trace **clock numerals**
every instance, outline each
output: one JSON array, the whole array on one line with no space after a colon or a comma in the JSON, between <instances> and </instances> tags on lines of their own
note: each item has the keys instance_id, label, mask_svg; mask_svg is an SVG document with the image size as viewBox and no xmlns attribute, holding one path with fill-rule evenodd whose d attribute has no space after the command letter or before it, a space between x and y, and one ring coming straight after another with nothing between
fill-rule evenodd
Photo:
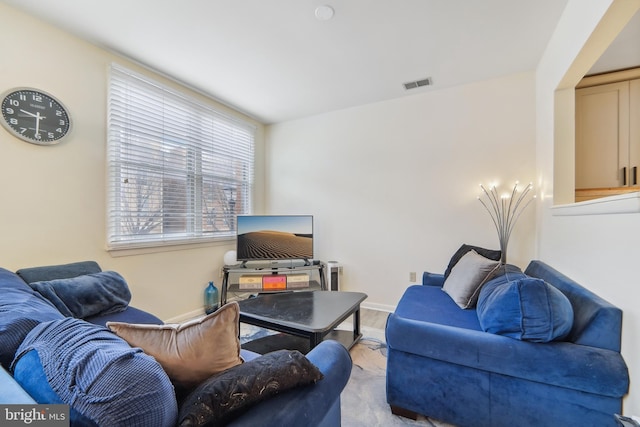
<instances>
[{"instance_id":1,"label":"clock numerals","mask_svg":"<svg viewBox=\"0 0 640 427\"><path fill-rule=\"evenodd\" d=\"M43 145L55 144L69 132L71 125L66 109L54 98L43 92L30 89L24 89L11 92L5 95L2 101L3 126L20 138L33 143Z\"/></svg>"}]
</instances>

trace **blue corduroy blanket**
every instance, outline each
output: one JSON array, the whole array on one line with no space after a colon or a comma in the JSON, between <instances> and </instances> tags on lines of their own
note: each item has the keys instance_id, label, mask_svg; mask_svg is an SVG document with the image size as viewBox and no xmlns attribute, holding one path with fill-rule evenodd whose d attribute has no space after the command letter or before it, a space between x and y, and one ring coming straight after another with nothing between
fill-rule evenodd
<instances>
[{"instance_id":1,"label":"blue corduroy blanket","mask_svg":"<svg viewBox=\"0 0 640 427\"><path fill-rule=\"evenodd\" d=\"M175 425L177 417L177 405L172 383L160 365L151 357L138 348L132 348L124 341L106 329L74 318L66 318L42 323L31 331L18 349L12 365L13 370L21 357L34 349L38 353L48 384L64 403L101 426L141 426L158 427Z\"/></svg>"},{"instance_id":2,"label":"blue corduroy blanket","mask_svg":"<svg viewBox=\"0 0 640 427\"><path fill-rule=\"evenodd\" d=\"M29 283L31 287L52 303L65 316L83 319L92 316L116 313L126 309L131 299L131 293L125 280L118 272L108 271L83 275L71 278L49 280Z\"/></svg>"}]
</instances>

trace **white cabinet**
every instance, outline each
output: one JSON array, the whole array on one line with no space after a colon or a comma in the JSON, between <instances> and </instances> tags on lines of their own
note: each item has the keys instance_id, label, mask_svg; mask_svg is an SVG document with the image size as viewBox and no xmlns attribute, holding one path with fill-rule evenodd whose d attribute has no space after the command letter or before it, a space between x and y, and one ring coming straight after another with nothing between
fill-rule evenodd
<instances>
[{"instance_id":1,"label":"white cabinet","mask_svg":"<svg viewBox=\"0 0 640 427\"><path fill-rule=\"evenodd\" d=\"M638 186L640 190L640 121L640 79L635 79L576 89L576 177L576 189L631 187Z\"/></svg>"},{"instance_id":2,"label":"white cabinet","mask_svg":"<svg viewBox=\"0 0 640 427\"><path fill-rule=\"evenodd\" d=\"M631 186L640 185L640 172L638 169L640 166L640 79L636 79L629 82L630 86L630 97L629 120L630 165L632 174L630 181Z\"/></svg>"},{"instance_id":3,"label":"white cabinet","mask_svg":"<svg viewBox=\"0 0 640 427\"><path fill-rule=\"evenodd\" d=\"M628 120L629 86L628 82L622 82L576 90L576 188L594 188L623 186L622 168L629 164L629 137L624 128L628 126Z\"/></svg>"},{"instance_id":4,"label":"white cabinet","mask_svg":"<svg viewBox=\"0 0 640 427\"><path fill-rule=\"evenodd\" d=\"M589 87L576 90L576 189L592 188L621 187L638 185L638 166L640 166L640 133L638 133L638 112L640 100L640 80L634 80ZM630 118L635 114L635 119Z\"/></svg>"}]
</instances>

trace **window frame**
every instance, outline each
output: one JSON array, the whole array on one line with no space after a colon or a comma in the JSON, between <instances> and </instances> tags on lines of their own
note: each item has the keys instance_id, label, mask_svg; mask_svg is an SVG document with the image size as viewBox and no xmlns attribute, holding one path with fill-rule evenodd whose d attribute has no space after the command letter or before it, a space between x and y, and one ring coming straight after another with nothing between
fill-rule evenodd
<instances>
[{"instance_id":1,"label":"window frame","mask_svg":"<svg viewBox=\"0 0 640 427\"><path fill-rule=\"evenodd\" d=\"M251 214L255 189L256 125L247 119L230 114L221 108L202 101L184 90L179 90L113 62L110 67L107 112L107 250L145 248L227 241L236 237L235 218L237 214ZM137 121L150 111L161 112L162 121ZM148 221L156 221L150 229L142 229L140 217ZM168 115L181 115L182 120L167 120ZM134 202L146 198L148 202L141 210L142 202ZM142 181L149 182L147 189L142 190ZM157 180L143 179L154 175ZM124 225L127 219L135 225Z\"/></svg>"}]
</instances>

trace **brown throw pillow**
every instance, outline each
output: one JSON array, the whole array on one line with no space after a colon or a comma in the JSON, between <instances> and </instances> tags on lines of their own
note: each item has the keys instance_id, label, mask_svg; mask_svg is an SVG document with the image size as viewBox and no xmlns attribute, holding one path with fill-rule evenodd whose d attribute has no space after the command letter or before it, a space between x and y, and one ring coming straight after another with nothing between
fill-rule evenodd
<instances>
[{"instance_id":1,"label":"brown throw pillow","mask_svg":"<svg viewBox=\"0 0 640 427\"><path fill-rule=\"evenodd\" d=\"M134 347L139 347L158 361L171 379L177 385L185 388L194 387L212 375L242 363L240 356L239 327L239 307L235 301L225 305L215 312L203 318L180 324L155 325L108 322L106 326Z\"/></svg>"}]
</instances>

